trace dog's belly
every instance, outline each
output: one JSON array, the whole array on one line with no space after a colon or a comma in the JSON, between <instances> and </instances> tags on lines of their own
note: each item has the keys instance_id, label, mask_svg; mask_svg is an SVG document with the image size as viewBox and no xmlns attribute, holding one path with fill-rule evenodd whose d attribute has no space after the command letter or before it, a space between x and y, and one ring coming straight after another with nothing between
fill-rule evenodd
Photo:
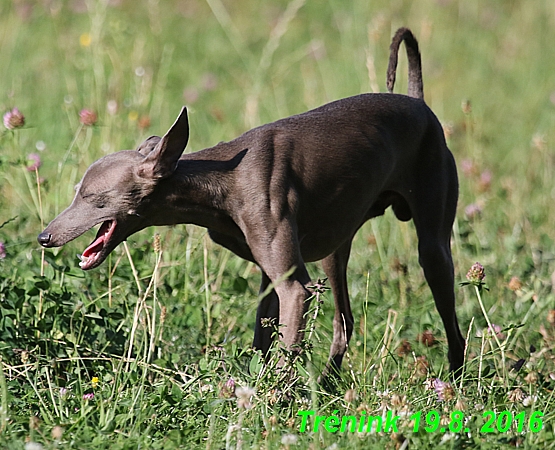
<instances>
[{"instance_id":1,"label":"dog's belly","mask_svg":"<svg viewBox=\"0 0 555 450\"><path fill-rule=\"evenodd\" d=\"M365 222L364 218L350 223L339 223L329 222L326 227L320 227L302 234L302 229L299 237L300 241L300 249L302 258L306 262L313 262L321 260L325 258L334 252L342 245L346 242L351 240L354 235L360 227Z\"/></svg>"},{"instance_id":2,"label":"dog's belly","mask_svg":"<svg viewBox=\"0 0 555 450\"><path fill-rule=\"evenodd\" d=\"M302 235L300 239L300 250L303 261L308 262L313 262L321 260L328 256L333 252L356 232L357 227L355 230L349 233L344 232L340 233L333 229L321 230ZM244 237L233 236L225 234L209 229L209 235L213 241L231 251L243 259L256 263L251 251Z\"/></svg>"},{"instance_id":3,"label":"dog's belly","mask_svg":"<svg viewBox=\"0 0 555 450\"><path fill-rule=\"evenodd\" d=\"M212 240L218 244L226 248L240 257L248 261L255 262L254 258L250 249L246 242L244 236L233 236L216 231L212 229L208 229L209 234Z\"/></svg>"},{"instance_id":4,"label":"dog's belly","mask_svg":"<svg viewBox=\"0 0 555 450\"><path fill-rule=\"evenodd\" d=\"M320 234L316 236L307 236L300 242L300 248L303 261L308 262L313 262L321 260L333 253L347 239L343 236L339 236L336 234Z\"/></svg>"}]
</instances>

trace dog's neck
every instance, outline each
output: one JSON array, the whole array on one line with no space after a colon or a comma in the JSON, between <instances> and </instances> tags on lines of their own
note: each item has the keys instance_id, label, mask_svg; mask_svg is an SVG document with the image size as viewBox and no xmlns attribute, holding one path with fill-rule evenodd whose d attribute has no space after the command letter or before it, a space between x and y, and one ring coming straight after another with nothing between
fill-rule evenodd
<instances>
[{"instance_id":1,"label":"dog's neck","mask_svg":"<svg viewBox=\"0 0 555 450\"><path fill-rule=\"evenodd\" d=\"M169 225L189 223L212 229L218 230L231 220L226 209L226 201L234 176L234 169L236 165L226 161L192 160L181 159L173 174L165 180L161 180L154 192L150 203L155 212L148 212L149 216L155 218L155 225Z\"/></svg>"}]
</instances>

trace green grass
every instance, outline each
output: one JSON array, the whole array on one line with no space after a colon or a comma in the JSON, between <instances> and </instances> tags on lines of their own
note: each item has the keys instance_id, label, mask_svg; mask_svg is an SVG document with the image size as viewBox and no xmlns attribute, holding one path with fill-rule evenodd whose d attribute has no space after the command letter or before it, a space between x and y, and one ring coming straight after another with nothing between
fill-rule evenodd
<instances>
[{"instance_id":1,"label":"green grass","mask_svg":"<svg viewBox=\"0 0 555 450\"><path fill-rule=\"evenodd\" d=\"M7 255L0 262L0 447L10 449L35 448L137 448L492 448L555 448L553 400L555 381L555 244L553 239L554 197L555 60L550 53L555 36L555 9L551 1L364 1L143 1L31 1L0 2L0 113L17 106L27 119L24 128L0 131L0 239ZM189 225L143 230L121 245L98 270L83 273L75 256L92 240L93 231L60 249L42 252L35 240L44 225L71 202L74 187L89 164L103 154L135 146L148 136L165 132L184 103L190 107L191 136L188 152L236 137L246 129L347 96L374 90L384 91L389 41L397 26L411 26L421 43L426 99L447 129L450 146L459 165L461 193L452 244L458 282L464 282L468 269L477 260L485 266L488 290L456 285L457 309L463 332L469 336L465 380L445 390L443 402L428 382L436 378L448 382L445 334L417 260L413 224L398 223L390 213L365 225L356 237L349 267L349 285L357 324L336 392L322 392L315 381L325 362L332 333L332 293L321 294L322 303L313 301L304 361L294 361L294 375L274 370L277 354L266 367L249 347L254 325L259 276L257 269L209 241L206 231ZM326 416L403 414L398 430L379 433L300 431L300 410ZM505 432L482 430L485 411L524 413L527 421L536 410L545 413L541 431L517 430L516 422ZM464 412L470 433L446 433L453 410ZM85 107L98 112L98 122L92 127L80 125L78 112ZM406 92L406 63L401 59L396 92ZM29 153L38 153L43 163L37 173L27 170ZM482 332L489 321L503 329L497 340ZM254 397L237 398L233 386L255 388ZM429 347L419 342L422 331L428 330L438 343ZM420 432L407 417L421 410ZM314 280L324 275L319 264L309 268ZM403 344L412 350L399 357L398 348ZM480 212L471 217L467 206L476 205ZM521 359L521 370L511 369ZM153 245L159 233L160 249Z\"/></svg>"}]
</instances>

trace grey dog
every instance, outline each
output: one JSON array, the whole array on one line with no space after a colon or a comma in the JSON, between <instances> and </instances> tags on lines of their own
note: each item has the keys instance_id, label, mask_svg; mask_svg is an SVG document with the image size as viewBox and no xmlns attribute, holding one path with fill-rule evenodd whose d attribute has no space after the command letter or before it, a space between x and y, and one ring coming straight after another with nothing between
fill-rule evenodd
<instances>
[{"instance_id":1,"label":"grey dog","mask_svg":"<svg viewBox=\"0 0 555 450\"><path fill-rule=\"evenodd\" d=\"M262 273L260 293L268 291L258 305L253 346L266 354L273 340L274 328L261 326L268 320L280 325L280 341L287 350L298 349L303 336L311 283L305 263L321 260L332 289L335 303L334 332L326 373L338 373L353 330L353 320L347 286L346 270L354 235L367 220L380 215L390 206L400 221L413 219L418 239L419 260L446 330L451 371L462 368L465 343L460 331L455 310L454 271L450 248L450 240L458 196L458 180L454 159L446 144L442 127L434 114L424 102L420 55L417 42L410 30L401 27L392 40L387 82L389 91L393 91L399 46L404 40L409 62L409 96L394 94L363 94L333 102L313 110L252 129L235 139L194 153L183 154L189 138L188 118L185 107L164 137L151 136L135 150L121 151L103 157L90 166L78 186L72 204L49 224L37 239L45 247L61 246L101 223L95 241L83 251L80 266L85 270L97 267L118 244L137 231L155 225L195 224L207 228L211 238L237 255L258 265Z\"/></svg>"}]
</instances>

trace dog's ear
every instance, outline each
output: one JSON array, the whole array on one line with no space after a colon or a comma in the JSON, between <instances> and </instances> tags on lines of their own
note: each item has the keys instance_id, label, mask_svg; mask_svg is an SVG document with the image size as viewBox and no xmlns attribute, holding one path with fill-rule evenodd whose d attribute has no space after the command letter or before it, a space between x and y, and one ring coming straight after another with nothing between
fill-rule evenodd
<instances>
[{"instance_id":1,"label":"dog's ear","mask_svg":"<svg viewBox=\"0 0 555 450\"><path fill-rule=\"evenodd\" d=\"M187 114L187 109L183 107L177 119L169 130L154 146L154 148L149 149L154 142L154 137L147 139L138 149L142 154L146 156L139 169L139 174L144 177L159 179L165 178L171 176L175 170L177 163L187 144L189 136L189 130Z\"/></svg>"},{"instance_id":2,"label":"dog's ear","mask_svg":"<svg viewBox=\"0 0 555 450\"><path fill-rule=\"evenodd\" d=\"M141 144L140 145L136 150L144 156L148 156L154 149L161 139L159 136L150 136Z\"/></svg>"}]
</instances>

